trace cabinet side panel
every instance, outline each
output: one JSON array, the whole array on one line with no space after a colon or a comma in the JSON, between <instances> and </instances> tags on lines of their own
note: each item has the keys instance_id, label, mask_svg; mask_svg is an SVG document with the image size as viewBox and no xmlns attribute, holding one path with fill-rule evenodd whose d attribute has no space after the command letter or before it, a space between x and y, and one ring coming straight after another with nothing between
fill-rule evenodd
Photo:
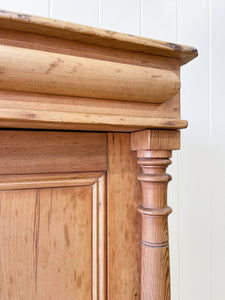
<instances>
[{"instance_id":1,"label":"cabinet side panel","mask_svg":"<svg viewBox=\"0 0 225 300\"><path fill-rule=\"evenodd\" d=\"M141 220L138 211L138 207L141 203L140 198L141 194L139 182L137 182L137 178L138 168L136 164L135 154L130 151L130 134L126 133L109 133L108 136L108 300L124 299L135 300L140 299L140 256L141 226Z\"/></svg>"}]
</instances>

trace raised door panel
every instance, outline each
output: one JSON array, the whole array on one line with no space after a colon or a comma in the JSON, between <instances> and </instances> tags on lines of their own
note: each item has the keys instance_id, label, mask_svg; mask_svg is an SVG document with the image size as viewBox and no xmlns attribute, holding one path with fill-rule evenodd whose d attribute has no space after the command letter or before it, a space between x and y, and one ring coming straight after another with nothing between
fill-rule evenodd
<instances>
[{"instance_id":1,"label":"raised door panel","mask_svg":"<svg viewBox=\"0 0 225 300\"><path fill-rule=\"evenodd\" d=\"M1 284L0 299L42 300L105 299L106 290L105 269L106 258L105 245L105 173L88 173L86 174L60 174L48 176L31 176L27 175L7 176L0 176L0 242L1 246L0 257L0 280Z\"/></svg>"}]
</instances>

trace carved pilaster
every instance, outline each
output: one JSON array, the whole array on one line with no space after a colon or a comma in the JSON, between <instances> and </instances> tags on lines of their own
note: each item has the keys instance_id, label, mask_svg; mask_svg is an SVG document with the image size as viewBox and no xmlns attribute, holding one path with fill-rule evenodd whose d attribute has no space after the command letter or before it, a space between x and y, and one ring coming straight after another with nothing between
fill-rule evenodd
<instances>
[{"instance_id":1,"label":"carved pilaster","mask_svg":"<svg viewBox=\"0 0 225 300\"><path fill-rule=\"evenodd\" d=\"M131 140L131 149L137 151L137 161L141 168L141 172L138 177L142 186L142 206L138 209L142 216L142 254L141 297L142 300L170 300L170 275L169 252L168 223L168 215L172 212L171 208L167 206L167 189L168 183L171 179L170 175L166 173L166 168L171 162L170 158L172 154L172 149L179 149L180 145L180 135L178 131L156 130L147 130L139 132L132 133Z\"/></svg>"}]
</instances>

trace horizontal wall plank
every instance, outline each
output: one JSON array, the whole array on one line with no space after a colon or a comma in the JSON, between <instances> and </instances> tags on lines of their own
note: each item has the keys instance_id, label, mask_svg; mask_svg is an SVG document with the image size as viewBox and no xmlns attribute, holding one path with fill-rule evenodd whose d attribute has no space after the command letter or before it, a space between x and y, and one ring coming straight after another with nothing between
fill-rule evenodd
<instances>
[{"instance_id":1,"label":"horizontal wall plank","mask_svg":"<svg viewBox=\"0 0 225 300\"><path fill-rule=\"evenodd\" d=\"M12 12L17 11L19 15L27 14L31 14L39 16L48 17L49 7L49 1L52 1L50 0L41 0L37 1L23 0L18 1L12 0L1 0L1 9L4 8L5 10L14 11Z\"/></svg>"},{"instance_id":2,"label":"horizontal wall plank","mask_svg":"<svg viewBox=\"0 0 225 300\"><path fill-rule=\"evenodd\" d=\"M171 42L176 42L177 22L176 9L176 0L160 0L154 1L156 0L142 0L142 35L146 37L154 38L159 40L163 40Z\"/></svg>"},{"instance_id":3,"label":"horizontal wall plank","mask_svg":"<svg viewBox=\"0 0 225 300\"><path fill-rule=\"evenodd\" d=\"M225 197L224 187L225 185L225 178L224 174L225 166L225 112L225 104L224 97L225 93L224 76L224 72L225 58L224 54L225 48L225 41L223 31L225 27L224 10L225 12L225 1L215 0L211 2L211 28L212 32L211 49L211 93L212 91L211 100L211 148L210 157L206 157L210 162L211 160L210 169L209 183L207 191L210 196L210 209L208 223L209 221L211 231L210 242L208 246L211 250L211 267L210 271L211 287L211 295L213 295L210 300L220 300L225 298L224 269L225 271L225 219L224 215L225 205L224 201Z\"/></svg>"},{"instance_id":4,"label":"horizontal wall plank","mask_svg":"<svg viewBox=\"0 0 225 300\"><path fill-rule=\"evenodd\" d=\"M0 133L0 174L16 174L47 173L85 171L98 171L107 170L107 137L104 133L58 132L36 131L14 131L2 130Z\"/></svg>"},{"instance_id":5,"label":"horizontal wall plank","mask_svg":"<svg viewBox=\"0 0 225 300\"><path fill-rule=\"evenodd\" d=\"M140 23L140 1L134 0L122 0L124 1L116 0L101 0L100 7L100 27L105 29L114 30L126 33L139 35L140 31L139 27Z\"/></svg>"},{"instance_id":6,"label":"horizontal wall plank","mask_svg":"<svg viewBox=\"0 0 225 300\"><path fill-rule=\"evenodd\" d=\"M53 18L82 24L97 27L98 23L98 1L100 0L86 0L78 1L64 0L62 4L62 0L49 0L51 5L50 10L50 17Z\"/></svg>"},{"instance_id":7,"label":"horizontal wall plank","mask_svg":"<svg viewBox=\"0 0 225 300\"><path fill-rule=\"evenodd\" d=\"M217 177L217 172L213 172L210 166L211 162L216 163L216 161L210 157L210 104L209 100L210 86L210 71L209 60L210 56L209 49L210 42L209 35L209 3L214 1L203 0L199 1L191 0L181 0L177 1L178 7L178 42L190 43L196 46L201 54L193 63L184 67L181 73L182 83L182 93L181 98L182 116L189 119L189 129L182 132L182 151L179 152L179 164L178 168L179 180L179 201L178 212L179 234L179 276L180 280L179 289L179 299L186 300L222 300L224 297L217 299L215 294L211 294L212 272L211 258L212 252L212 247L220 247L221 245L212 244L210 234L213 222L211 201L215 201L216 197L215 190L210 176ZM209 194L212 187L213 189L213 197ZM218 151L214 156L219 158ZM221 66L224 63L220 61Z\"/></svg>"}]
</instances>

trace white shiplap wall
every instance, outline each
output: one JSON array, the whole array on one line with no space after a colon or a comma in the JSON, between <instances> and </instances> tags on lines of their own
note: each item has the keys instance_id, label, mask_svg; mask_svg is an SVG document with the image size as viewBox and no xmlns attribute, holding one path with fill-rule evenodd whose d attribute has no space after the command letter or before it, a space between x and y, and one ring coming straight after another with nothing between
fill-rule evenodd
<instances>
[{"instance_id":1,"label":"white shiplap wall","mask_svg":"<svg viewBox=\"0 0 225 300\"><path fill-rule=\"evenodd\" d=\"M225 85L224 81L225 51L225 0L92 0L41 0L37 1L27 0L0 0L0 8L25 13L56 18L64 20L158 39L192 45L198 48L200 57L182 68L182 119L189 119L189 128L182 133L182 151L173 155L173 165L169 171L174 177L169 189L169 201L174 210L173 214L170 218L172 298L172 300L225 300L225 219L224 215L225 205L225 100Z\"/></svg>"}]
</instances>

